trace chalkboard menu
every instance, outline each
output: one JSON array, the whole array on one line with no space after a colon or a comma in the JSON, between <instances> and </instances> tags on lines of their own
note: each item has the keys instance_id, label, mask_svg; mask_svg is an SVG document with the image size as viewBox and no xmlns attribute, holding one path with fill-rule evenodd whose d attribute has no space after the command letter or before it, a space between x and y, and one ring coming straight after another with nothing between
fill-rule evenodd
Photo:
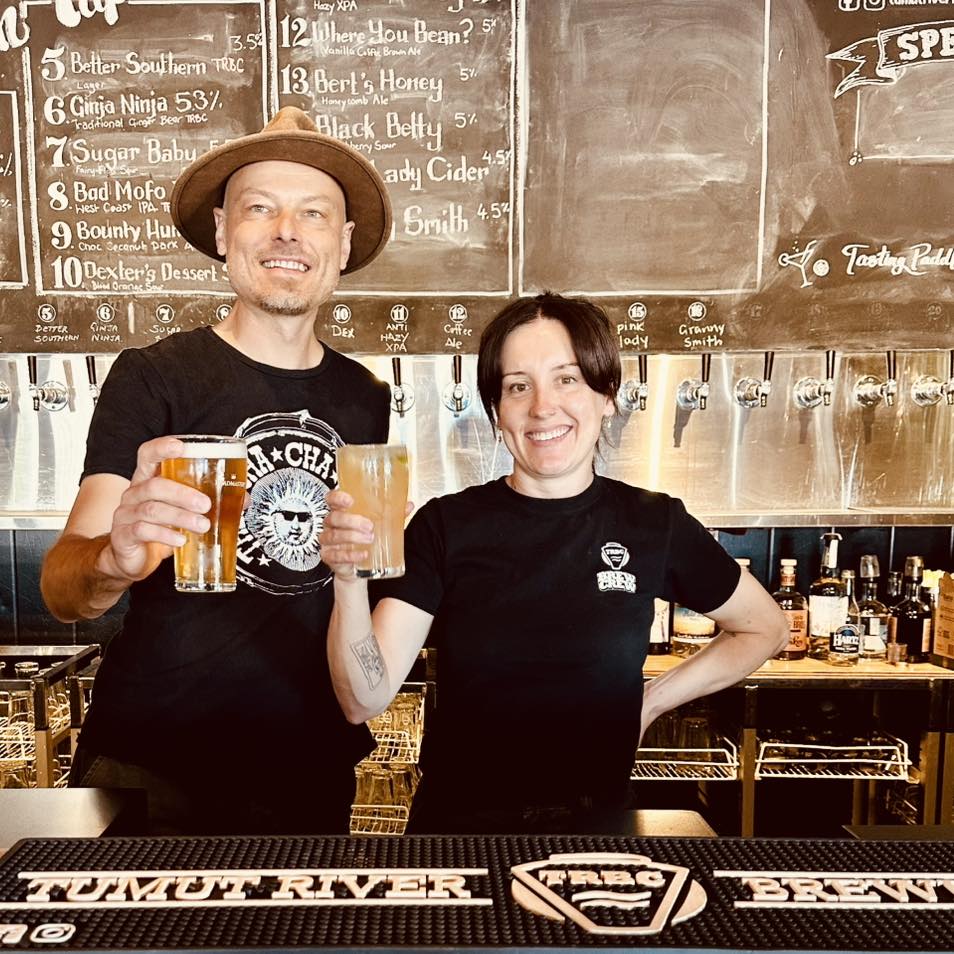
<instances>
[{"instance_id":1,"label":"chalkboard menu","mask_svg":"<svg viewBox=\"0 0 954 954\"><path fill-rule=\"evenodd\" d=\"M615 321L624 352L933 348L954 346L954 3L900 0L416 0L34 0L0 4L0 352L107 352L144 344L227 315L231 295L226 269L192 249L173 229L167 206L177 173L208 148L261 128L277 107L299 105L324 132L347 141L373 161L391 188L395 214L391 244L373 265L346 278L319 318L319 335L347 352L446 353L474 351L482 326L512 296L548 289L594 297Z\"/></svg>"}]
</instances>

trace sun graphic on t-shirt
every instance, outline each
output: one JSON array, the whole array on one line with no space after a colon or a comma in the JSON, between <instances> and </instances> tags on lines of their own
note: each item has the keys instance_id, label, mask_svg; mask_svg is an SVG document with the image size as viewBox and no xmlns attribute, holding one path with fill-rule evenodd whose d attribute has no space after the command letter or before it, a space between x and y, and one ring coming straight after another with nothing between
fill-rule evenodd
<instances>
[{"instance_id":1,"label":"sun graphic on t-shirt","mask_svg":"<svg viewBox=\"0 0 954 954\"><path fill-rule=\"evenodd\" d=\"M251 503L245 514L245 528L257 539L266 555L289 570L306 571L313 569L320 561L319 535L328 509L325 500L325 488L311 473L295 468L286 468L266 475L257 481L251 491Z\"/></svg>"}]
</instances>

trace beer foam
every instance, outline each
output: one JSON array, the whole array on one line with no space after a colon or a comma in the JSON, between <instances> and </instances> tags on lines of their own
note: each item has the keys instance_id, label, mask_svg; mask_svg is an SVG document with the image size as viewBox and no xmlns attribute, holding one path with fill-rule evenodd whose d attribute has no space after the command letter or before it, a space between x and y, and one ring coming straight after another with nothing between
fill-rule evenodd
<instances>
[{"instance_id":1,"label":"beer foam","mask_svg":"<svg viewBox=\"0 0 954 954\"><path fill-rule=\"evenodd\" d=\"M181 453L177 455L180 459L201 459L205 458L226 459L245 459L247 454L244 442L232 437L207 437L195 435L182 435L177 437L185 445Z\"/></svg>"}]
</instances>

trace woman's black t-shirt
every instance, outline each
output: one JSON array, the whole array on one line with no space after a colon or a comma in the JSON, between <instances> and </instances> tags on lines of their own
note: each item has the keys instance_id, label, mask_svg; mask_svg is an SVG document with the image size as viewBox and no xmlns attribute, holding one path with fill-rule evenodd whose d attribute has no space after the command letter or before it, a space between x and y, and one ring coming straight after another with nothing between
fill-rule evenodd
<instances>
[{"instance_id":1,"label":"woman's black t-shirt","mask_svg":"<svg viewBox=\"0 0 954 954\"><path fill-rule=\"evenodd\" d=\"M422 769L429 796L460 806L509 809L555 804L587 796L610 797L626 787L639 737L645 659L656 597L679 602L703 613L719 607L733 594L741 569L679 500L598 476L583 493L568 499L540 499L517 494L502 479L428 502L409 524L406 542L406 576L377 585L377 597L393 596L435 615L429 639L437 649L437 708L424 740Z\"/></svg>"}]
</instances>

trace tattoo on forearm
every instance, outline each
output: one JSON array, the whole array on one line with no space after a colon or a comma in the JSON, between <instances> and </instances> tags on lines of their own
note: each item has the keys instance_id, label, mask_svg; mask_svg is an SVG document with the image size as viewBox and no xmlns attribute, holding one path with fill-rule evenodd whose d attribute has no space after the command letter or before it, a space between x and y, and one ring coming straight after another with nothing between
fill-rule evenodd
<instances>
[{"instance_id":1,"label":"tattoo on forearm","mask_svg":"<svg viewBox=\"0 0 954 954\"><path fill-rule=\"evenodd\" d=\"M377 640L372 631L367 637L351 645L351 650L363 671L371 690L376 689L384 677L384 663Z\"/></svg>"}]
</instances>

